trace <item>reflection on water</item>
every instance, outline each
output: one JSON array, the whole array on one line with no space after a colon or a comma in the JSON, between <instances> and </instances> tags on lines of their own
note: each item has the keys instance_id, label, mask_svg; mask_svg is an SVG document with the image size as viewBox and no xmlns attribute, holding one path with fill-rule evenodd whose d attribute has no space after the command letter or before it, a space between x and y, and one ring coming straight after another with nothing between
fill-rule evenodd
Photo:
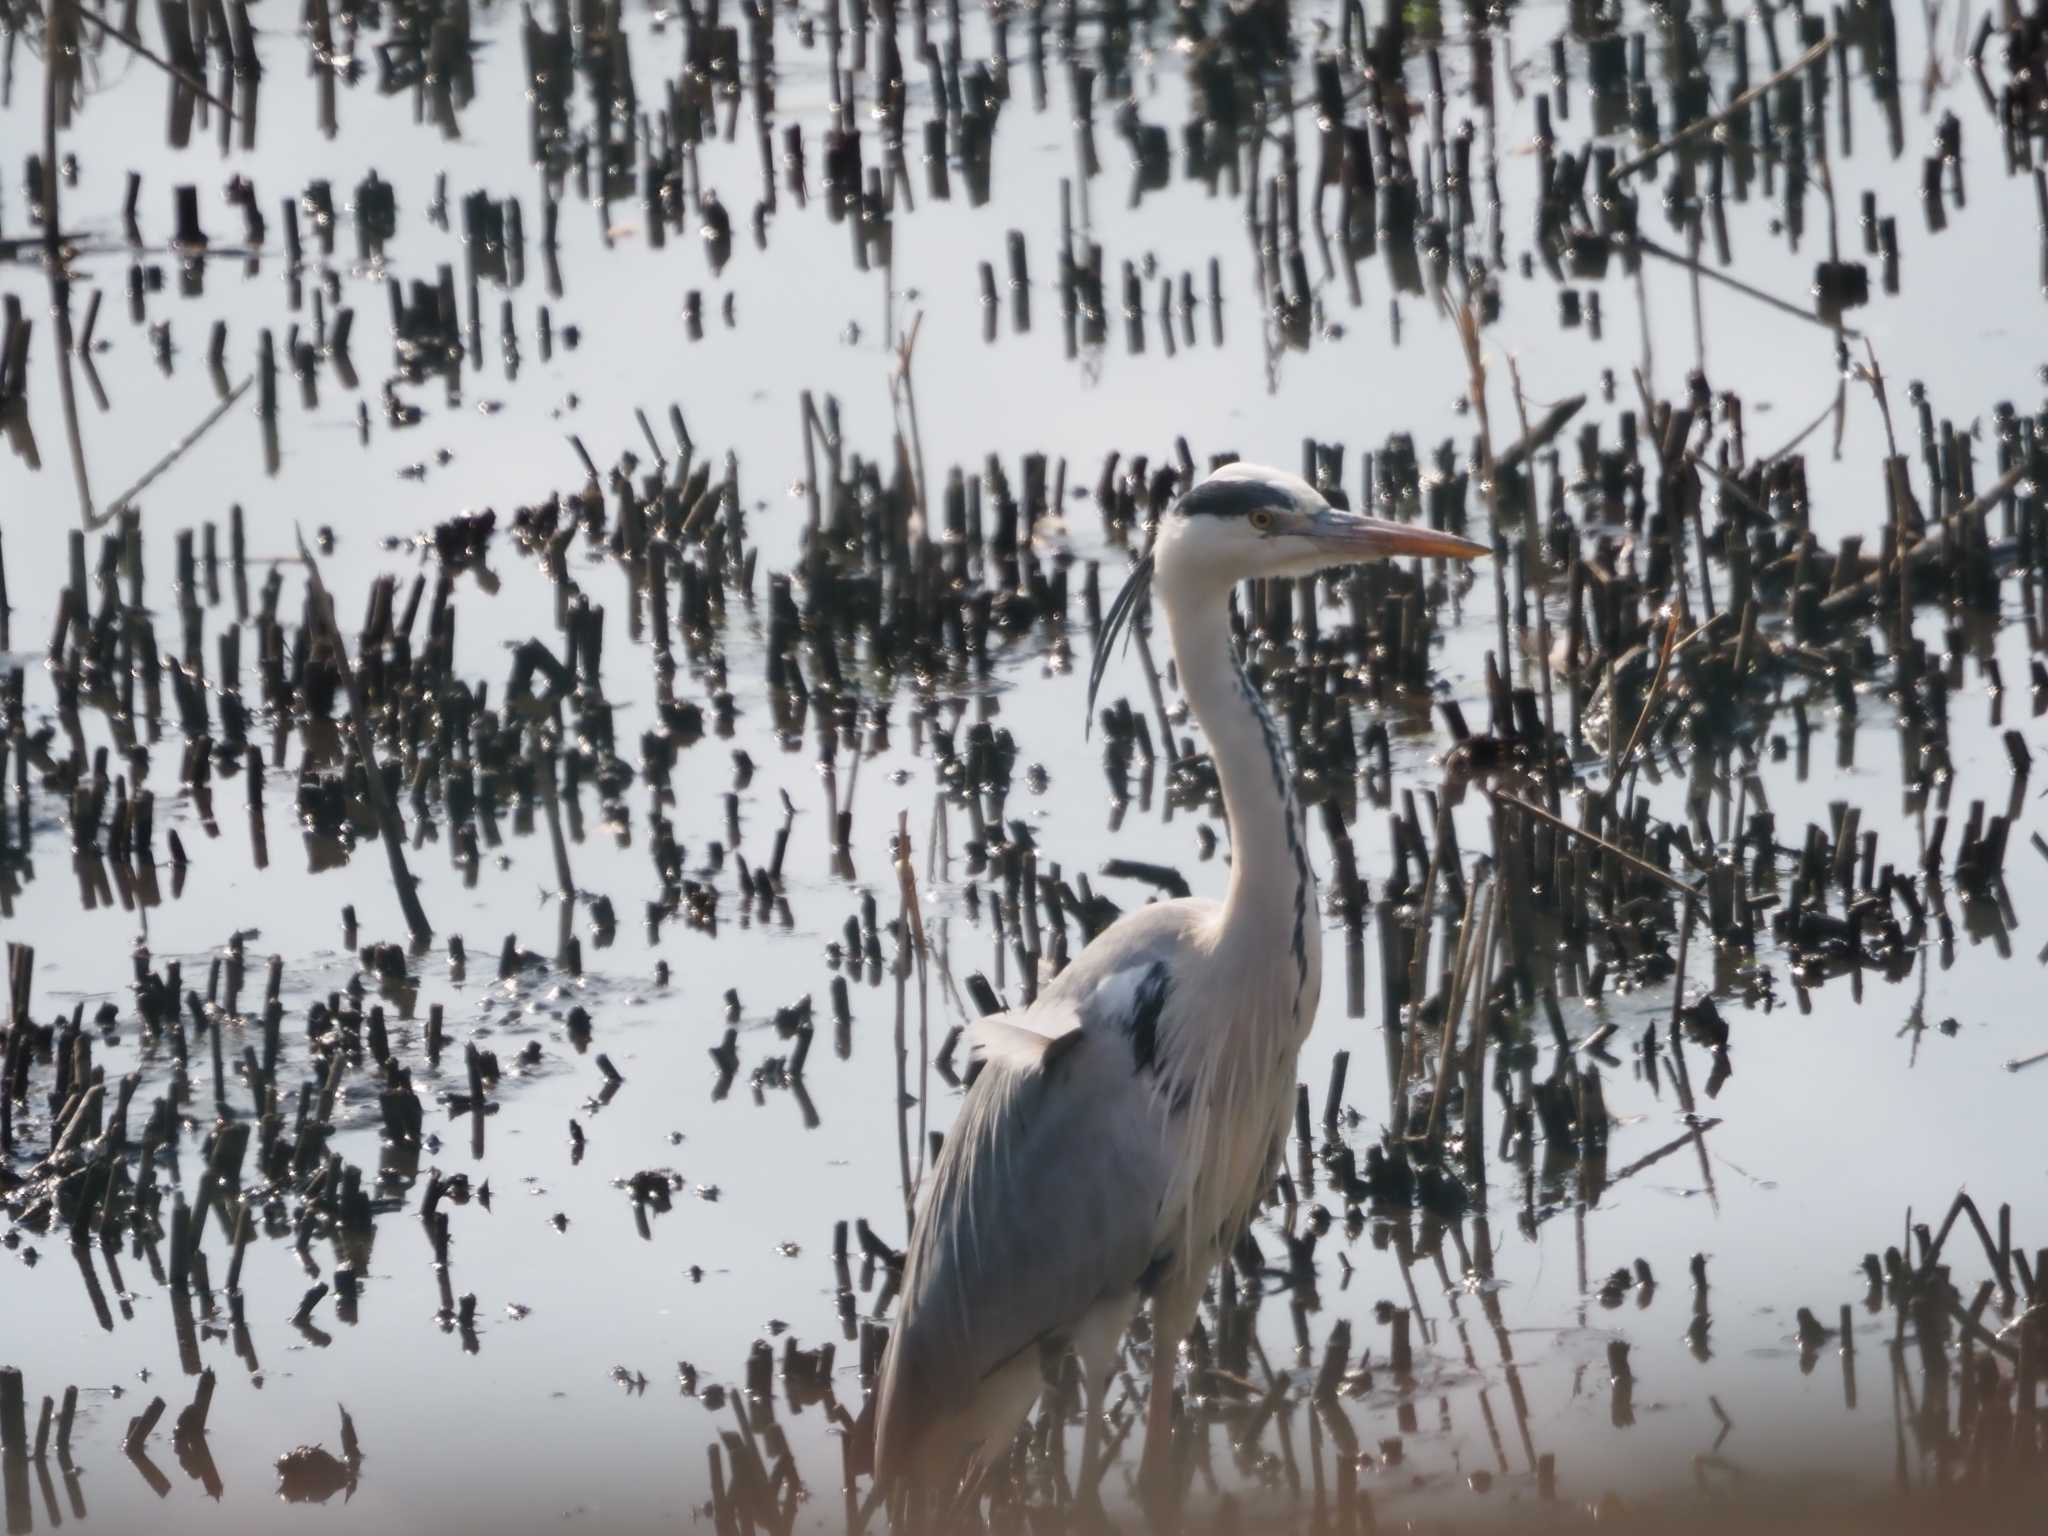
<instances>
[{"instance_id":1,"label":"reflection on water","mask_svg":"<svg viewBox=\"0 0 2048 1536\"><path fill-rule=\"evenodd\" d=\"M361 1525L833 1528L871 1523L868 1422L914 1190L971 1072L962 1024L1022 1004L1120 910L1221 883L1229 836L1161 634L1141 623L1089 744L1075 670L1147 522L1222 452L1293 463L1335 500L1494 538L1502 556L1475 576L1387 567L1239 592L1243 653L1294 746L1332 933L1326 1006L1276 1185L1184 1344L1170 1505L1193 1522L1370 1528L1377 1519L1684 1518L1920 1502L1990 1526L2039 1480L2041 1333L2028 1129L2029 732L2043 707L2039 559L2048 416L2022 408L2041 288L2048 32L2023 14L1903 28L1889 5L1743 16L1650 9L1012 8L310 5L295 28L234 3L130 14L1 3L0 115L27 158L21 206L1 211L0 882L10 993L0 1091L3 1306L0 1438L9 1530L317 1519ZM985 1503L995 1525L1077 1523L1078 1380L1051 1360L1046 1398ZM1139 1326L1110 1397L1112 1519L1136 1524L1129 1485L1155 1341Z\"/></svg>"}]
</instances>

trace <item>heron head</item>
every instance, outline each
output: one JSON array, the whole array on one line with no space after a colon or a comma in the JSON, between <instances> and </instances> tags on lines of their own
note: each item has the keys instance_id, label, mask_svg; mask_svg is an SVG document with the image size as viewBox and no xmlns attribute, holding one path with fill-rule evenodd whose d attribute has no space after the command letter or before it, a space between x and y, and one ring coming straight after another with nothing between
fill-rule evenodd
<instances>
[{"instance_id":1,"label":"heron head","mask_svg":"<svg viewBox=\"0 0 2048 1536\"><path fill-rule=\"evenodd\" d=\"M1106 615L1091 674L1089 708L1092 720L1095 696L1114 641L1155 579L1170 601L1218 601L1240 579L1304 577L1330 567L1398 557L1470 560L1491 552L1486 545L1439 530L1338 510L1301 477L1268 467L1233 462L1221 467L1176 500L1160 521L1150 550L1137 564Z\"/></svg>"},{"instance_id":2,"label":"heron head","mask_svg":"<svg viewBox=\"0 0 2048 1536\"><path fill-rule=\"evenodd\" d=\"M1333 508L1307 481L1284 471L1234 462L1222 467L1178 499L1161 522L1153 550L1158 579L1164 586L1231 584L1244 579L1302 577L1333 566L1397 557L1472 559L1489 552L1487 546L1432 528L1361 515Z\"/></svg>"}]
</instances>

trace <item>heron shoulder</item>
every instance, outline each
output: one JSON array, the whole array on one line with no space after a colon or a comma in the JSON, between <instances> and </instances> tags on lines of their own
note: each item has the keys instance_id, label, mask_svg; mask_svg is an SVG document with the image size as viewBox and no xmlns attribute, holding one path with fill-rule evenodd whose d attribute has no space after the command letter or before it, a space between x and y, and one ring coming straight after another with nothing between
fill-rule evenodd
<instances>
[{"instance_id":1,"label":"heron shoulder","mask_svg":"<svg viewBox=\"0 0 2048 1536\"><path fill-rule=\"evenodd\" d=\"M1125 914L1100 933L1043 993L1032 1011L1071 1009L1119 977L1158 961L1177 968L1212 953L1221 935L1222 906L1206 898L1186 897L1152 903Z\"/></svg>"},{"instance_id":2,"label":"heron shoulder","mask_svg":"<svg viewBox=\"0 0 2048 1536\"><path fill-rule=\"evenodd\" d=\"M1124 916L1101 933L1026 1009L975 1024L969 1034L985 1060L1006 1060L1021 1068L1040 1066L1041 1040L1059 1040L1079 1030L1119 1033L1133 1040L1141 1065L1149 1064L1151 1037L1172 995L1213 954L1220 931L1221 908L1217 903L1196 897L1154 903Z\"/></svg>"}]
</instances>

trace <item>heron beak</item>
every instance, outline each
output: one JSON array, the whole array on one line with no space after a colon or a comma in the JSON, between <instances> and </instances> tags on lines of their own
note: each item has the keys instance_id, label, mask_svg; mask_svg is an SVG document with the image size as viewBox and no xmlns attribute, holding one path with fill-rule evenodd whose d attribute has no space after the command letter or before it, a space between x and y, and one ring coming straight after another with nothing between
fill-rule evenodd
<instances>
[{"instance_id":1,"label":"heron beak","mask_svg":"<svg viewBox=\"0 0 2048 1536\"><path fill-rule=\"evenodd\" d=\"M1493 553L1488 545L1418 524L1405 524L1324 507L1311 515L1302 533L1338 559L1350 562L1407 557L1433 559L1471 560Z\"/></svg>"}]
</instances>

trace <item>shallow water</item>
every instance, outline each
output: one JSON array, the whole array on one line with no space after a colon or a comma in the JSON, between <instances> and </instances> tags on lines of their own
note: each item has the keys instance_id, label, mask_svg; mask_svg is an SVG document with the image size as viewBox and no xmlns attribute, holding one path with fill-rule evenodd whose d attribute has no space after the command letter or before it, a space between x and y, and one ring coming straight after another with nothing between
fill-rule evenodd
<instances>
[{"instance_id":1,"label":"shallow water","mask_svg":"<svg viewBox=\"0 0 2048 1536\"><path fill-rule=\"evenodd\" d=\"M935 757L914 721L919 682L865 679L890 691L888 745L869 750L850 792L851 752L827 786L814 736L779 741L763 683L768 575L797 563L805 521L799 395L836 396L849 451L887 458L893 337L913 324L919 433L929 480L1042 451L1065 464L1065 522L1039 535L1119 580L1124 557L1106 545L1092 487L1107 452L1171 463L1174 437L1292 467L1306 436L1362 455L1395 431L1464 461L1466 365L1447 317L1362 264L1360 299L1309 250L1316 322L1304 350L1264 313L1243 203L1179 175L1179 126L1191 111L1187 55L1163 24L1137 24L1130 81L1140 114L1174 139L1168 184L1133 198L1134 171L1098 89L1101 175L1076 180L1075 121L1055 37L1043 107L1034 106L1021 17L993 138L990 199L933 201L911 145L916 209L898 207L888 274L855 270L846 223L828 219L819 135L829 97L822 24L806 48L793 9L777 13L776 123L803 125L810 197L782 194L758 247L748 226L760 174L749 103L738 134L698 147L695 175L726 199L733 249L714 272L695 224L655 250L637 194L599 211L571 178L561 204L561 295L545 295L538 248L543 172L531 165L518 16L474 13L476 91L457 136L421 119L412 93L338 92L339 132L323 135L286 12L262 8L259 135L228 154L160 144L166 85L156 70L101 49L89 64L62 227L79 240L74 308L104 289L94 365L106 406L80 381L92 504L135 483L213 407L205 338L217 318L238 381L256 359L256 332L308 325L276 255L280 200L316 176L339 204L370 168L391 183L399 213L381 263L354 261L349 221L326 268L355 312L358 390L322 367L313 409L286 370L271 474L249 396L141 496L148 599L166 649L176 648L173 533L244 508L254 587L296 534L333 533L322 565L346 632L380 573L409 580L421 557L393 545L461 511L494 508L493 593L459 580L457 674L502 693L510 646L537 634L558 651L553 590L504 530L514 508L582 484L574 432L600 467L680 406L701 457L736 454L759 601L733 607L720 642L738 718L679 754L670 812L692 876L724 893L716 933L641 915L658 895L641 785L627 832L606 827L593 794L570 836L583 973L548 965L499 981L505 934L552 958L559 952L557 882L544 822L490 850L468 883L441 830L411 850L436 937L410 1019L392 1020L437 1140L418 1168L488 1178L496 1198L452 1207L450 1292L475 1295L471 1333L436 1315L443 1304L420 1187L380 1141L373 1074L346 1080L331 1148L372 1179L395 1161L353 1317L293 1309L336 1258L315 1243L308 1269L287 1240L256 1241L241 1276L249 1350L134 1252L16 1228L0 1258L0 1355L42 1395L81 1387L64 1516L121 1528L342 1526L521 1530L578 1518L621 1530L687 1521L712 1496L705 1450L735 1414L677 1388L742 1381L749 1343L835 1341L834 1390L859 1411L858 1348L834 1301L837 1220L904 1242L889 970L852 977L849 1051L832 1041L827 956L871 891L885 923L897 912L888 838L907 812L931 935L951 974L1021 996L981 903L970 909L957 806L945 868L928 868ZM1378 1366L1389 1348L1373 1304L1416 1309L1416 1381L1380 1372L1344 1402L1380 1514L1493 1514L1537 1496L1539 1457L1556 1456L1558 1494L1709 1501L1736 1484L1850 1494L1930 1476L1928 1447L1902 1423L1889 1311L1864 1309L1859 1259L1938 1219L1959 1187L2043 1242L2037 1074L2003 1067L2043 1050L2033 953L2034 852L2012 841L2010 934L1930 939L1894 985L1870 968L1803 990L1768 937L1752 963L1694 937L1690 977L1733 1031L1734 1073L1689 1146L1676 1095L1630 1070L1629 1041L1671 1016L1668 984L1565 1001L1575 1041L1609 1021L1620 1066L1607 1074L1612 1184L1590 1205L1496 1168L1479 1221L1406 1267L1381 1217L1348 1237L1340 1202L1318 1251L1319 1300L1300 1353L1288 1295L1277 1286L1259 1313L1264 1357L1303 1398L1335 1321ZM136 1117L162 1088L163 1050L144 1044L128 954L182 960L188 988L239 929L251 958L284 957L286 1083L304 1076L306 1009L348 984L341 911L352 906L365 942L403 939L403 923L374 839L339 869L291 824L296 755L273 767L259 861L239 784L215 780L216 830L179 786L174 712L151 753L159 837L175 828L192 858L145 907L81 899L59 796L32 793L35 836L0 905L8 941L34 945L37 1022L107 1001L120 1011L96 1057L110 1080L144 1066ZM1890 379L1902 438L1914 435L1904 380L1925 384L1937 415L1983 429L1997 401L2037 410L2044 364L2039 233L2030 183L2006 176L1994 126L1947 39L1924 107L1920 18L1899 15L1905 155L1885 154L1882 118L1859 73L1848 92L1854 151L1831 139L1845 255L1860 255L1859 194L1898 217L1903 290L1851 320ZM1689 369L1742 397L1754 452L1792 439L1837 394L1831 332L1647 261L1640 294L1617 260L1602 281L1603 336L1559 324L1556 282L1518 269L1534 230L1534 96L1555 35L1573 63L1561 143L1584 142L1586 73L1561 7L1508 11L1496 60L1501 314L1485 331L1495 441L1514 419L1505 360L1537 406L1579 391L1610 445L1637 366L1660 398L1681 396ZM1213 812L1115 811L1082 706L1092 638L1077 616L1060 657L1040 629L1005 643L985 682L949 676L931 690L1018 741L1009 807L1061 868L1128 908L1150 893L1095 872L1112 855L1178 867L1199 893L1216 894L1228 833ZM0 525L30 732L56 718L43 654L78 521L42 273L0 265L0 285L37 316L26 415L42 462L0 466ZM486 283L481 356L402 395L425 412L395 429L383 415L385 278L462 272L460 197L519 196L528 222L525 281L509 299L522 360L511 378ZM1757 786L1791 848L1843 798L1860 805L1881 855L1908 870L1926 833L1897 746L1893 701L1874 682L1850 722L1818 680L1810 746L1756 763ZM1075 182L1074 216L1117 265L1135 261L1196 282L1195 342L1168 356L1145 283L1145 351L1109 316L1107 342L1068 358L1055 285L1062 181ZM263 261L214 254L201 293L163 289L131 323L120 222L124 176L139 171L142 236L166 239L172 184L200 186L203 220L217 244L237 240L241 216L219 198L229 175L253 181L271 227ZM2002 734L2043 743L2016 690L2029 675L2024 625L1998 626L1962 667L1950 701L1953 818L1983 797L1997 808L2011 780ZM1299 1071L1317 1105L1342 1048L1360 1157L1388 1104L1375 933L1350 1007L1344 943L1333 928L1322 1008ZM1814 527L1824 544L1883 520L1884 425L1863 385L1804 447ZM1259 1507L1299 1516L1332 1453L1300 1401L1238 1461L1213 1437L1216 1473ZM573 576L611 614L603 659L629 762L655 699L651 653L620 621L631 603L622 569L579 540ZM1767 197L1726 209L1742 282L1804 307L1826 231L1817 191L1796 252ZM1496 614L1484 572L1445 610L1439 691L1484 719ZM365 1459L345 1505L275 1500L274 1458L299 1443L340 1449L337 1403L353 1418ZM812 1495L798 1523L841 1524L838 1436L817 1404L775 1406ZM1726 762L1659 752L1642 789L1659 817L1730 816ZM1918 167L1944 110L1962 120L1969 198L1935 234L1920 209ZM1005 271L1005 234L1020 230L1030 261L1031 329L985 342L975 263ZM169 1443L197 1367L218 1372L209 1446L226 1494L210 1503ZM807 1128L798 1095L750 1074L788 1045L772 1016L808 994L818 1017ZM478 1154L433 1092L464 1091L462 1045L493 1048L507 1066ZM644 108L681 55L673 14L630 7L623 18ZM782 821L781 794L797 809L781 883L788 916L750 920L730 853L760 868ZM1417 702L1388 717L1399 785L1420 793L1446 743ZM30 34L14 49L0 138L26 149L40 132L40 85ZM1795 1309L1856 1306L1855 1387L1833 1341L1802 1362ZM639 1233L623 1180L641 1169L675 1169L675 1208ZM1450 126L1472 116L1467 18L1444 18ZM169 1403L150 1454L170 1477L161 1497L121 1449L141 1404ZM179 1177L191 1191L211 1080L196 1040ZM1360 865L1377 890L1393 860L1385 814L1366 809L1353 828ZM716 1099L708 1056L740 994L738 1080ZM1711 1357L1695 1358L1688 1260L1707 1255ZM834 866L828 794L856 805L849 869ZM1601 1280L1645 1259L1659 1284L1603 1305ZM1455 813L1468 856L1486 846L1485 802L1469 795ZM934 1049L962 1007L935 976L928 1005ZM1620 1414L1608 1345L1630 1345L1633 1415ZM440 1004L451 1043L428 1069L421 1021ZM1643 229L1684 248L1657 210L1656 183L1641 183ZM1304 54L1339 16L1311 7L1294 18ZM685 665L678 696L709 706L720 683ZM1215 345L1206 267L1220 262L1224 345ZM603 948L586 899L609 897L617 939ZM958 1094L930 1079L930 1126L942 1130ZM1955 1265L1965 1298L1988 1270L1973 1247ZM930 112L926 77L909 68L910 120ZM723 799L744 748L737 840ZM1785 710L1757 712L1759 735L1795 736ZM1495 1286L1466 1279L1467 1257L1491 1249ZM1275 1213L1258 1226L1269 1261L1285 1264ZM149 325L168 323L173 366L153 360ZM1110 674L1142 713L1135 658ZM686 334L686 292L702 293L703 339ZM217 1225L205 1242L218 1287L228 1243ZM1294 115L1311 172L1316 132L1309 106ZM982 18L968 18L966 57L991 49ZM47 1136L46 1077L24 1139ZM589 1051L571 1042L566 1015L588 1010ZM445 174L452 231L427 214ZM20 207L0 207L0 238L26 232ZM234 604L208 607L206 657ZM88 751L110 740L104 716L84 716ZM917 998L910 990L912 1092L918 1092ZM600 1103L602 1050L624 1075ZM446 950L461 935L470 955L459 980Z\"/></svg>"}]
</instances>

